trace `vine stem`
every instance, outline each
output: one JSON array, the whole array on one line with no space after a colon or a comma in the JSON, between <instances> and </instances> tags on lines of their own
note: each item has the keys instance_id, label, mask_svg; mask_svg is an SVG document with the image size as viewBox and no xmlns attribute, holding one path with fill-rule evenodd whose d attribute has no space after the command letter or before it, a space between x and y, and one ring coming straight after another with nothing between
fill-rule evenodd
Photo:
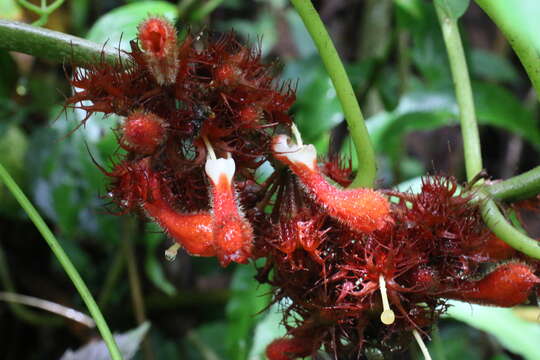
<instances>
[{"instance_id":1,"label":"vine stem","mask_svg":"<svg viewBox=\"0 0 540 360\"><path fill-rule=\"evenodd\" d=\"M128 56L119 50L77 37L51 30L41 28L19 22L3 20L0 19L0 49L25 53L31 55L56 62L64 62L73 63L80 66L92 64L102 59L108 62L116 62L120 58L128 63Z\"/></svg>"},{"instance_id":2,"label":"vine stem","mask_svg":"<svg viewBox=\"0 0 540 360\"><path fill-rule=\"evenodd\" d=\"M540 5L535 1L523 1L519 2L509 1L479 0L475 1L493 21L503 33L522 63L535 90L538 98L540 101L540 41L535 43L533 39L538 38L538 34L535 28L526 23L527 13L540 11ZM536 23L537 18L529 16Z\"/></svg>"},{"instance_id":3,"label":"vine stem","mask_svg":"<svg viewBox=\"0 0 540 360\"><path fill-rule=\"evenodd\" d=\"M456 19L450 18L438 4L434 2L438 18L441 25L444 40L448 55L457 101L460 111L461 130L463 139L467 179L470 181L483 170L479 135L469 75L462 44ZM540 259L540 243L518 231L508 222L492 199L484 192L485 198L481 203L481 212L487 226L501 239L514 248L532 257Z\"/></svg>"},{"instance_id":4,"label":"vine stem","mask_svg":"<svg viewBox=\"0 0 540 360\"><path fill-rule=\"evenodd\" d=\"M500 200L520 200L529 198L540 193L540 166L519 175L498 183L493 184L485 189L493 197Z\"/></svg>"},{"instance_id":5,"label":"vine stem","mask_svg":"<svg viewBox=\"0 0 540 360\"><path fill-rule=\"evenodd\" d=\"M358 169L356 177L350 187L373 187L376 179L376 166L375 155L363 116L355 94L342 62L332 41L319 15L310 0L290 0L304 23L314 42L317 48L324 65L335 88L337 96L341 104L357 154L359 160Z\"/></svg>"},{"instance_id":6,"label":"vine stem","mask_svg":"<svg viewBox=\"0 0 540 360\"><path fill-rule=\"evenodd\" d=\"M109 350L112 360L122 360L122 356L118 348L111 332L100 310L85 283L69 258L41 216L4 167L0 163L0 178L22 207L50 247L56 257L79 293L93 319Z\"/></svg>"}]
</instances>

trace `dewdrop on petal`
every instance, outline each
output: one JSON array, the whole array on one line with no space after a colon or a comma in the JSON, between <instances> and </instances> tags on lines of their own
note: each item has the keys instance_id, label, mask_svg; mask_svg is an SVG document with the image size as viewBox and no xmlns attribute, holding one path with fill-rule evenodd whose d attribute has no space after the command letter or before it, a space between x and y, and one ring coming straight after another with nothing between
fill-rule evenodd
<instances>
[{"instance_id":1,"label":"dewdrop on petal","mask_svg":"<svg viewBox=\"0 0 540 360\"><path fill-rule=\"evenodd\" d=\"M138 37L142 48L144 52L144 58L149 70L159 85L169 85L175 82L178 71L177 60L178 56L177 35L173 24L163 18L157 17L152 17L140 24L138 28Z\"/></svg>"},{"instance_id":2,"label":"dewdrop on petal","mask_svg":"<svg viewBox=\"0 0 540 360\"><path fill-rule=\"evenodd\" d=\"M205 143L207 147L209 156L205 165L205 171L209 178L211 183L213 218L212 225L214 246L218 257L222 266L226 266L231 262L245 263L251 256L251 245L253 236L253 232L251 226L239 209L236 200L236 196L233 184L233 178L236 168L235 162L231 157L225 158L216 158L212 148L208 140L204 138Z\"/></svg>"},{"instance_id":3,"label":"dewdrop on petal","mask_svg":"<svg viewBox=\"0 0 540 360\"><path fill-rule=\"evenodd\" d=\"M306 191L313 196L315 201L325 208L328 214L355 230L362 232L370 232L381 229L392 222L389 202L384 196L374 190L365 188L349 189L340 189L328 183L318 167L316 150L313 145L302 145L299 135L292 127L297 139L297 144L291 144L289 136L279 135L274 138L272 148L275 158L287 165L298 177L305 187Z\"/></svg>"}]
</instances>

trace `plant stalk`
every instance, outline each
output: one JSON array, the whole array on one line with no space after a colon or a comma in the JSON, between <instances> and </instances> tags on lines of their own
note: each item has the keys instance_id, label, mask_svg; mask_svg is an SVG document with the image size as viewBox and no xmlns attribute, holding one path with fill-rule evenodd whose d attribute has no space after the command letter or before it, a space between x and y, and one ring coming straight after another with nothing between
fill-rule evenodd
<instances>
[{"instance_id":1,"label":"plant stalk","mask_svg":"<svg viewBox=\"0 0 540 360\"><path fill-rule=\"evenodd\" d=\"M375 155L363 116L355 94L342 62L332 41L319 15L310 0L290 0L304 23L314 42L318 50L325 67L334 86L349 128L350 134L354 144L359 161L358 170L356 177L350 187L373 187L376 179L376 166Z\"/></svg>"},{"instance_id":2,"label":"plant stalk","mask_svg":"<svg viewBox=\"0 0 540 360\"><path fill-rule=\"evenodd\" d=\"M465 162L468 181L472 181L483 169L479 135L469 75L459 31L457 21L448 17L435 1L435 7L441 26L450 64L457 102L460 110L460 117L461 129L464 145ZM508 222L492 199L487 198L481 205L482 215L487 226L501 239L514 248L532 257L540 259L540 243L518 231Z\"/></svg>"},{"instance_id":3,"label":"plant stalk","mask_svg":"<svg viewBox=\"0 0 540 360\"><path fill-rule=\"evenodd\" d=\"M109 62L117 62L120 58L127 63L130 63L126 54L117 49L92 42L78 37L47 29L37 27L19 22L3 20L0 19L0 49L24 53L55 62L64 63L71 63L81 66L90 65L102 60Z\"/></svg>"},{"instance_id":4,"label":"plant stalk","mask_svg":"<svg viewBox=\"0 0 540 360\"><path fill-rule=\"evenodd\" d=\"M100 310L81 276L41 216L4 167L0 163L0 179L10 191L25 211L45 240L62 266L68 276L79 293L93 319L109 350L112 360L121 360L122 356L119 350L111 332Z\"/></svg>"}]
</instances>

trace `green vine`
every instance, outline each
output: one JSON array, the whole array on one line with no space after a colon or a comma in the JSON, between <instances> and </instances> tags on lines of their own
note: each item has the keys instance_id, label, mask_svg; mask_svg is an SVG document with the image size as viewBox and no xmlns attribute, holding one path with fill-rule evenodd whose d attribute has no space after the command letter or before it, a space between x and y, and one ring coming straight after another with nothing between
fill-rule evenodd
<instances>
[{"instance_id":1,"label":"green vine","mask_svg":"<svg viewBox=\"0 0 540 360\"><path fill-rule=\"evenodd\" d=\"M356 177L351 185L353 187L373 187L376 179L376 168L375 155L363 116L354 91L337 51L325 27L316 10L313 6L310 0L290 0L304 23L314 42L318 50L325 67L331 79L342 107L356 151L359 160L358 171Z\"/></svg>"},{"instance_id":2,"label":"green vine","mask_svg":"<svg viewBox=\"0 0 540 360\"><path fill-rule=\"evenodd\" d=\"M438 2L435 2L436 11L440 22L447 51L458 104L460 111L460 119L464 148L467 178L470 182L483 170L478 129L469 75L459 31L457 20L449 17L440 6ZM501 239L516 249L532 257L540 259L540 249L539 242L521 233L510 224L503 215L493 200L487 197L481 204L483 219L489 228Z\"/></svg>"}]
</instances>

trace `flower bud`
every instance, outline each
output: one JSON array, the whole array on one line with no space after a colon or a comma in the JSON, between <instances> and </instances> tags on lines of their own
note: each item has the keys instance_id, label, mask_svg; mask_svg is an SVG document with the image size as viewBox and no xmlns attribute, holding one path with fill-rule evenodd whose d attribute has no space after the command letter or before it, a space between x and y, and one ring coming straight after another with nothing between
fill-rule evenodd
<instances>
[{"instance_id":1,"label":"flower bud","mask_svg":"<svg viewBox=\"0 0 540 360\"><path fill-rule=\"evenodd\" d=\"M149 71L154 77L157 83L161 85L169 85L175 82L178 70L177 61L178 55L177 38L176 31L172 23L162 18L156 17L148 19L139 25L139 39Z\"/></svg>"},{"instance_id":2,"label":"flower bud","mask_svg":"<svg viewBox=\"0 0 540 360\"><path fill-rule=\"evenodd\" d=\"M126 118L122 126L122 133L121 144L125 149L139 154L146 155L154 153L160 145L162 145L165 141L167 136L166 129L166 123L159 117L151 113L145 113L141 111L136 111Z\"/></svg>"},{"instance_id":3,"label":"flower bud","mask_svg":"<svg viewBox=\"0 0 540 360\"><path fill-rule=\"evenodd\" d=\"M532 289L535 285L540 283L540 279L534 275L534 271L528 265L520 263L508 263L498 267L493 271L480 280L466 283L462 289L452 291L446 295L446 297L465 301L475 303L505 307L512 307L524 303L527 299Z\"/></svg>"}]
</instances>

